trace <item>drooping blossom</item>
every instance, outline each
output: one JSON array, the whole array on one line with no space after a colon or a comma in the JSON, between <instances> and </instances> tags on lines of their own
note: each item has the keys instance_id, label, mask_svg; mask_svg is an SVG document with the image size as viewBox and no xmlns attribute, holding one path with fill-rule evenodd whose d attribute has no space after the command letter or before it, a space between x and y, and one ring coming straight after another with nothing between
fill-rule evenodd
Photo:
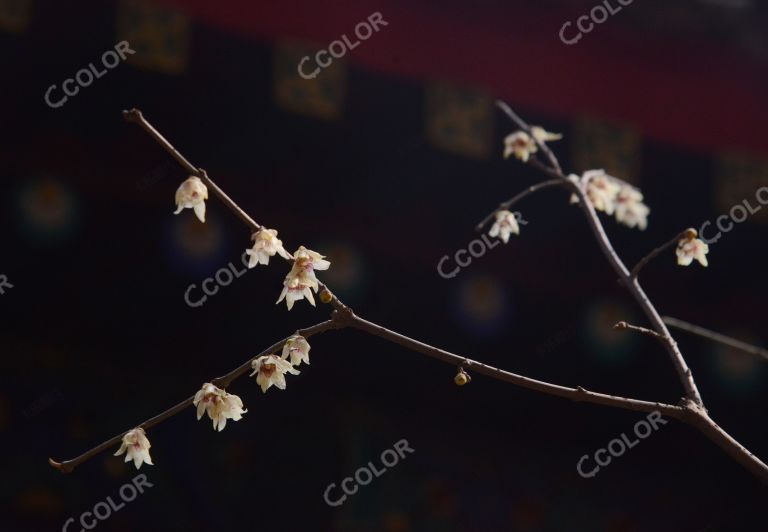
<instances>
[{"instance_id":1,"label":"drooping blossom","mask_svg":"<svg viewBox=\"0 0 768 532\"><path fill-rule=\"evenodd\" d=\"M683 266L687 266L691 264L696 259L703 267L708 267L708 261L706 255L709 250L708 244L701 240L695 237L695 232L691 231L691 234L679 240L676 252L677 258L677 264Z\"/></svg>"},{"instance_id":2,"label":"drooping blossom","mask_svg":"<svg viewBox=\"0 0 768 532\"><path fill-rule=\"evenodd\" d=\"M585 192L596 210L605 212L610 215L614 214L616 207L616 202L619 191L621 187L615 179L608 175L602 170L590 170L585 172L580 179L581 183L585 188ZM578 203L578 198L575 194L571 196L571 203Z\"/></svg>"},{"instance_id":3,"label":"drooping blossom","mask_svg":"<svg viewBox=\"0 0 768 532\"><path fill-rule=\"evenodd\" d=\"M562 135L549 132L539 126L533 126L531 129L532 136L525 131L519 130L506 136L504 142L505 146L504 155L505 159L512 155L523 162L527 162L531 154L535 153L539 150L536 141L543 142L560 140Z\"/></svg>"},{"instance_id":4,"label":"drooping blossom","mask_svg":"<svg viewBox=\"0 0 768 532\"><path fill-rule=\"evenodd\" d=\"M626 185L621 187L615 199L615 212L617 221L626 225L631 228L637 227L641 230L645 230L647 226L647 218L651 209L642 202L643 198L643 194L638 190L630 186Z\"/></svg>"},{"instance_id":5,"label":"drooping blossom","mask_svg":"<svg viewBox=\"0 0 768 532\"><path fill-rule=\"evenodd\" d=\"M202 387L196 394L192 403L197 407L197 418L199 421L205 412L212 421L214 430L222 431L226 425L227 419L240 420L243 414L247 412L243 407L242 400L234 394L230 394L210 383L205 383Z\"/></svg>"},{"instance_id":6,"label":"drooping blossom","mask_svg":"<svg viewBox=\"0 0 768 532\"><path fill-rule=\"evenodd\" d=\"M290 255L284 248L281 240L277 238L277 231L273 229L262 229L251 235L254 242L252 249L245 250L250 257L248 267L252 268L259 264L268 265L270 257L278 254L287 260L292 259Z\"/></svg>"},{"instance_id":7,"label":"drooping blossom","mask_svg":"<svg viewBox=\"0 0 768 532\"><path fill-rule=\"evenodd\" d=\"M492 237L499 237L504 243L508 243L509 238L512 233L519 235L520 232L518 223L514 213L507 210L501 210L496 213L496 220L488 234Z\"/></svg>"},{"instance_id":8,"label":"drooping blossom","mask_svg":"<svg viewBox=\"0 0 768 532\"><path fill-rule=\"evenodd\" d=\"M151 445L143 429L139 427L129 431L123 436L121 446L113 456L117 456L126 453L125 462L133 461L136 468L139 469L143 462L153 466L149 451Z\"/></svg>"},{"instance_id":9,"label":"drooping blossom","mask_svg":"<svg viewBox=\"0 0 768 532\"><path fill-rule=\"evenodd\" d=\"M314 307L315 303L312 291L318 292L319 287L318 281L315 274L315 270L327 270L330 266L330 262L326 260L324 256L311 250L307 249L301 245L294 254L294 262L290 271L284 281L284 287L277 302L278 304L285 299L289 310L291 310L295 301L306 298Z\"/></svg>"},{"instance_id":10,"label":"drooping blossom","mask_svg":"<svg viewBox=\"0 0 768 532\"><path fill-rule=\"evenodd\" d=\"M204 223L205 219L206 207L205 202L208 198L208 189L199 177L191 176L181 184L176 192L175 198L177 209L173 214L179 214L184 208L192 208L200 221Z\"/></svg>"},{"instance_id":11,"label":"drooping blossom","mask_svg":"<svg viewBox=\"0 0 768 532\"><path fill-rule=\"evenodd\" d=\"M295 369L290 363L273 354L260 357L252 361L253 372L251 376L256 375L256 381L264 393L273 385L282 390L286 389L285 373L296 375L300 374L300 371Z\"/></svg>"},{"instance_id":12,"label":"drooping blossom","mask_svg":"<svg viewBox=\"0 0 768 532\"><path fill-rule=\"evenodd\" d=\"M289 338L283 346L282 355L282 360L290 359L290 364L297 367L302 362L309 364L309 352L311 347L306 339L300 335L294 335Z\"/></svg>"}]
</instances>

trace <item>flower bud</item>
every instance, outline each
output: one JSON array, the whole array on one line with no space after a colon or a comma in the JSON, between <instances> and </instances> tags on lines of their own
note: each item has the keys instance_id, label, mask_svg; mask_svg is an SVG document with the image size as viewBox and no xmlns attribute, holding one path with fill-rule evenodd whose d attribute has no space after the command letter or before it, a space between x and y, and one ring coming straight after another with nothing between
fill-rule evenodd
<instances>
[{"instance_id":1,"label":"flower bud","mask_svg":"<svg viewBox=\"0 0 768 532\"><path fill-rule=\"evenodd\" d=\"M458 372L454 378L455 384L459 386L463 386L471 381L470 375L465 372L463 368L459 368Z\"/></svg>"},{"instance_id":2,"label":"flower bud","mask_svg":"<svg viewBox=\"0 0 768 532\"><path fill-rule=\"evenodd\" d=\"M320 299L323 303L327 304L331 302L333 297L330 291L326 289L323 289L320 293L319 295Z\"/></svg>"}]
</instances>

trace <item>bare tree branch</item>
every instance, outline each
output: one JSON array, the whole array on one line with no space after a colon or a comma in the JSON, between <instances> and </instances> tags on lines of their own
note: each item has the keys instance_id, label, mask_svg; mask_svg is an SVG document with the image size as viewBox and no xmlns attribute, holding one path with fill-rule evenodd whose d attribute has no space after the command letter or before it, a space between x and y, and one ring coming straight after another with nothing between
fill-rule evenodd
<instances>
[{"instance_id":1,"label":"bare tree branch","mask_svg":"<svg viewBox=\"0 0 768 532\"><path fill-rule=\"evenodd\" d=\"M664 338L655 331L645 328L633 325L630 324L624 321L620 321L613 326L613 329L618 331L629 330L635 331L661 341L665 341Z\"/></svg>"},{"instance_id":2,"label":"bare tree branch","mask_svg":"<svg viewBox=\"0 0 768 532\"><path fill-rule=\"evenodd\" d=\"M702 337L727 346L731 347L749 354L759 356L768 361L768 350L733 338L678 319L666 316L662 318L666 324L670 326Z\"/></svg>"},{"instance_id":3,"label":"bare tree branch","mask_svg":"<svg viewBox=\"0 0 768 532\"><path fill-rule=\"evenodd\" d=\"M539 139L534 135L530 126L523 120L504 102L497 99L496 104L517 126L528 134L534 141L539 149L544 153L551 165L552 169L557 173L562 174L562 168L557 158L547 144Z\"/></svg>"},{"instance_id":4,"label":"bare tree branch","mask_svg":"<svg viewBox=\"0 0 768 532\"><path fill-rule=\"evenodd\" d=\"M581 186L563 175L553 154L550 159L559 176L559 181L534 187L503 204L511 206L517 200L541 188L563 183L573 189L601 248L612 266L651 320L656 331L645 330L663 340L681 377L687 396L678 406L592 392L580 387L570 388L511 373L449 352L408 337L359 317L326 287L322 284L321 300L330 304L335 308L331 319L296 332L306 338L333 329L351 327L394 343L411 350L461 368L542 393L572 400L644 412L656 411L695 426L739 463L764 482L768 484L768 467L717 425L706 413L691 374L674 340L643 290L613 249L592 205ZM201 178L229 208L252 229L260 229L260 225L251 218L208 177L205 171L196 168L186 159L152 126L145 120L139 110L123 112L127 120L139 124L179 162L188 172ZM49 459L49 464L66 474L90 458L120 443L125 431L71 460L60 462ZM211 381L217 386L224 388L249 370L254 359L278 351L289 338L285 337L225 375ZM190 406L193 401L191 397L138 426L147 430ZM530 132L530 127L518 117L504 104L499 104L523 129ZM548 150L542 143L541 150L547 154Z\"/></svg>"},{"instance_id":5,"label":"bare tree branch","mask_svg":"<svg viewBox=\"0 0 768 532\"><path fill-rule=\"evenodd\" d=\"M646 265L669 247L676 246L681 239L686 238L695 238L697 234L694 229L687 229L680 233L662 245L653 250L639 261L637 265L632 269L631 274L632 279L637 278L639 273L645 265Z\"/></svg>"},{"instance_id":6,"label":"bare tree branch","mask_svg":"<svg viewBox=\"0 0 768 532\"><path fill-rule=\"evenodd\" d=\"M529 187L509 200L506 201L500 204L497 209L487 215L476 227L476 231L481 231L486 224L492 219L496 213L502 210L508 209L515 204L529 195L534 193L542 189L557 186L565 186L564 180L557 178L534 185Z\"/></svg>"}]
</instances>

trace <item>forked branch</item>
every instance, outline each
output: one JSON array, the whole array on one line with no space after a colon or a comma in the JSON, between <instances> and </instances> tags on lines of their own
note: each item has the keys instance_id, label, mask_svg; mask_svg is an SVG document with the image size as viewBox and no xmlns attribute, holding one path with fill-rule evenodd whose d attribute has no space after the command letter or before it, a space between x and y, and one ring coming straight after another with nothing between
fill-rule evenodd
<instances>
[{"instance_id":1,"label":"forked branch","mask_svg":"<svg viewBox=\"0 0 768 532\"><path fill-rule=\"evenodd\" d=\"M537 380L500 369L438 348L411 338L359 317L325 286L321 284L327 302L334 308L330 319L296 332L305 337L317 335L333 329L354 328L466 371L479 373L498 380L545 394L577 401L643 412L657 411L668 417L677 419L695 426L757 477L768 484L768 467L726 433L707 416L691 374L678 348L655 309L632 275L617 256L588 198L579 184L563 175L559 162L546 144L536 139L539 148L548 158L552 168L545 167L546 174L555 174L558 178L532 187L501 205L501 208L507 208L528 195L545 188L560 185L570 188L577 197L600 246L609 261L648 316L654 327L653 333L663 340L681 377L687 397L678 405L647 401L593 392L580 387L572 388ZM263 228L246 213L201 169L195 167L179 152L145 119L139 110L124 111L125 120L138 124L147 132L190 174L199 177L252 231ZM90 458L120 443L125 431L71 460L60 462L49 459L50 464L61 471L68 473ZM223 376L211 381L215 385L224 389L249 370L253 360L279 350L289 338L284 338ZM194 399L190 397L138 426L145 429L151 428L191 406ZM524 130L530 133L532 129L505 104L499 102L499 107Z\"/></svg>"}]
</instances>

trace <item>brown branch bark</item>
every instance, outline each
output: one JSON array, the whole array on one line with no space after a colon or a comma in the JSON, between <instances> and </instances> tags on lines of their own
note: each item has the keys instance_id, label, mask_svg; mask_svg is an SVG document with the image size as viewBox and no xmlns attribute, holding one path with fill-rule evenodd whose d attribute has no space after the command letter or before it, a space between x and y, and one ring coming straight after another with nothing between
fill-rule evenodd
<instances>
[{"instance_id":1,"label":"brown branch bark","mask_svg":"<svg viewBox=\"0 0 768 532\"><path fill-rule=\"evenodd\" d=\"M670 326L727 346L731 347L749 354L761 357L765 360L768 360L768 350L733 338L687 322L671 317L666 316L662 318L666 324Z\"/></svg>"},{"instance_id":2,"label":"brown branch bark","mask_svg":"<svg viewBox=\"0 0 768 532\"><path fill-rule=\"evenodd\" d=\"M357 316L324 285L320 288L328 292L328 301L336 309L332 314L332 319L296 332L308 337L333 329L352 327L440 361L538 392L572 400L644 412L658 411L666 416L684 421L696 427L737 461L764 482L768 483L768 467L717 425L706 413L691 374L676 344L652 304L613 249L594 209L580 186L563 175L556 157L542 144L541 150L548 155L561 179L557 184L564 183L573 188L602 250L613 267L624 281L630 291L649 317L658 335L664 339L678 372L683 372L681 376L686 392L686 399L679 405L652 402L593 392L580 387L570 388L530 378L493 367L443 350L393 331ZM137 123L170 153L189 173L200 177L229 208L253 229L262 228L212 181L203 170L197 169L185 158L150 124L146 121L139 110L124 111L125 120ZM120 443L123 432L75 458L64 462L48 461L52 466L67 473L90 458ZM213 380L213 384L223 388L250 369L252 360L279 350L289 337L285 337L225 375ZM139 425L147 430L189 407L193 401L191 397ZM530 127L509 109L508 113L525 130L530 132ZM546 187L542 186L526 193L521 197ZM517 199L513 198L506 204L512 204ZM545 186L555 186L554 181Z\"/></svg>"},{"instance_id":3,"label":"brown branch bark","mask_svg":"<svg viewBox=\"0 0 768 532\"><path fill-rule=\"evenodd\" d=\"M631 277L634 279L638 277L640 270L665 250L673 246L676 246L680 240L689 236L693 230L694 237L696 233L694 229L687 229L680 233L665 243L651 251L650 253L641 259L631 272Z\"/></svg>"},{"instance_id":4,"label":"brown branch bark","mask_svg":"<svg viewBox=\"0 0 768 532\"><path fill-rule=\"evenodd\" d=\"M529 187L513 197L511 199L501 203L497 208L486 216L476 227L476 231L481 231L486 224L491 221L497 212L508 209L515 204L529 195L534 193L542 189L557 186L566 186L562 179L558 178L542 182Z\"/></svg>"}]
</instances>

